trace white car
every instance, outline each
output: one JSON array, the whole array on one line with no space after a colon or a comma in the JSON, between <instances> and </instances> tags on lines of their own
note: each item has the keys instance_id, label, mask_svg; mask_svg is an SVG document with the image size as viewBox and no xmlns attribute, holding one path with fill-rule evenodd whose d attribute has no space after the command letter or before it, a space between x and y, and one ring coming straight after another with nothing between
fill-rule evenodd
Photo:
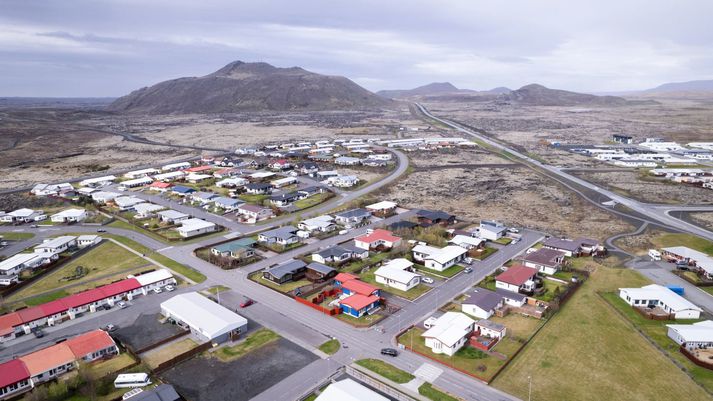
<instances>
[{"instance_id":1,"label":"white car","mask_svg":"<svg viewBox=\"0 0 713 401\"><path fill-rule=\"evenodd\" d=\"M153 292L157 294L158 294L162 293L162 289L159 287L157 287L153 289Z\"/></svg>"},{"instance_id":2,"label":"white car","mask_svg":"<svg viewBox=\"0 0 713 401\"><path fill-rule=\"evenodd\" d=\"M428 277L423 277L422 276L421 281L428 284L433 284L434 282L434 280L432 278Z\"/></svg>"},{"instance_id":3,"label":"white car","mask_svg":"<svg viewBox=\"0 0 713 401\"><path fill-rule=\"evenodd\" d=\"M117 306L121 309L127 308L128 307L128 303L127 305L124 301L119 301L117 304Z\"/></svg>"},{"instance_id":4,"label":"white car","mask_svg":"<svg viewBox=\"0 0 713 401\"><path fill-rule=\"evenodd\" d=\"M169 292L171 292L175 290L175 287L172 285L168 285L164 287L165 290Z\"/></svg>"}]
</instances>

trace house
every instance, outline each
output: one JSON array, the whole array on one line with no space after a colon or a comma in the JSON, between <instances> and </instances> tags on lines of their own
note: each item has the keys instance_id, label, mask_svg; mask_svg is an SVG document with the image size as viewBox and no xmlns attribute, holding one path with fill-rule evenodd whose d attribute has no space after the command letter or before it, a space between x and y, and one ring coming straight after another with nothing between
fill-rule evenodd
<instances>
[{"instance_id":1,"label":"house","mask_svg":"<svg viewBox=\"0 0 713 401\"><path fill-rule=\"evenodd\" d=\"M298 190L297 192L301 194L305 197L309 197L318 194L328 192L330 191L325 187L321 186L309 186L311 187L306 187Z\"/></svg>"},{"instance_id":2,"label":"house","mask_svg":"<svg viewBox=\"0 0 713 401\"><path fill-rule=\"evenodd\" d=\"M321 263L341 264L349 261L353 259L363 259L368 257L368 251L356 247L350 244L346 245L335 245L312 254L312 260Z\"/></svg>"},{"instance_id":3,"label":"house","mask_svg":"<svg viewBox=\"0 0 713 401\"><path fill-rule=\"evenodd\" d=\"M507 332L507 328L502 324L494 322L490 320L485 319L481 319L475 323L475 332L481 336L499 340L504 338Z\"/></svg>"},{"instance_id":4,"label":"house","mask_svg":"<svg viewBox=\"0 0 713 401\"><path fill-rule=\"evenodd\" d=\"M95 235L81 235L77 237L77 246L81 249L99 244L102 240L101 236Z\"/></svg>"},{"instance_id":5,"label":"house","mask_svg":"<svg viewBox=\"0 0 713 401\"><path fill-rule=\"evenodd\" d=\"M596 240L585 238L579 238L574 240L562 238L556 238L552 237L543 242L543 247L563 252L567 257L576 257L583 254L590 255L598 251L601 247L598 241Z\"/></svg>"},{"instance_id":6,"label":"house","mask_svg":"<svg viewBox=\"0 0 713 401\"><path fill-rule=\"evenodd\" d=\"M308 175L316 173L319 169L318 165L316 163L312 162L304 162L298 165L298 170L301 174Z\"/></svg>"},{"instance_id":7,"label":"house","mask_svg":"<svg viewBox=\"0 0 713 401\"><path fill-rule=\"evenodd\" d=\"M647 308L659 308L670 315L675 319L699 319L702 309L669 289L657 284L653 284L638 288L619 288L619 296L630 305L634 307Z\"/></svg>"},{"instance_id":8,"label":"house","mask_svg":"<svg viewBox=\"0 0 713 401\"><path fill-rule=\"evenodd\" d=\"M167 172L187 169L191 167L191 163L189 162L178 162L176 163L168 164L161 167L161 171Z\"/></svg>"},{"instance_id":9,"label":"house","mask_svg":"<svg viewBox=\"0 0 713 401\"><path fill-rule=\"evenodd\" d=\"M668 329L667 333L668 337L675 341L678 345L685 345L686 348L691 351L698 349L704 349L713 348L713 321L709 320L699 322L688 325L674 324L667 324Z\"/></svg>"},{"instance_id":10,"label":"house","mask_svg":"<svg viewBox=\"0 0 713 401\"><path fill-rule=\"evenodd\" d=\"M147 187L149 190L163 193L168 191L172 186L172 184L165 182L155 181Z\"/></svg>"},{"instance_id":11,"label":"house","mask_svg":"<svg viewBox=\"0 0 713 401\"><path fill-rule=\"evenodd\" d=\"M51 215L50 218L51 221L57 223L70 223L81 222L87 218L87 213L85 209L71 208L55 214Z\"/></svg>"},{"instance_id":12,"label":"house","mask_svg":"<svg viewBox=\"0 0 713 401\"><path fill-rule=\"evenodd\" d=\"M200 204L200 205L204 205L213 202L213 199L218 197L218 195L214 193L210 192L197 191L191 195L190 196L191 200Z\"/></svg>"},{"instance_id":13,"label":"house","mask_svg":"<svg viewBox=\"0 0 713 401\"><path fill-rule=\"evenodd\" d=\"M272 172L259 171L248 176L251 181L261 181L266 180L272 177L276 176L276 174Z\"/></svg>"},{"instance_id":14,"label":"house","mask_svg":"<svg viewBox=\"0 0 713 401\"><path fill-rule=\"evenodd\" d=\"M359 236L354 239L356 247L367 250L379 250L379 251L391 249L397 246L401 243L401 238L392 234L390 231L382 229L376 229L372 230L368 230L366 235Z\"/></svg>"},{"instance_id":15,"label":"house","mask_svg":"<svg viewBox=\"0 0 713 401\"><path fill-rule=\"evenodd\" d=\"M114 199L113 202L117 207L121 211L130 211L134 210L134 206L145 202L145 200L137 197L131 196L121 196Z\"/></svg>"},{"instance_id":16,"label":"house","mask_svg":"<svg viewBox=\"0 0 713 401\"><path fill-rule=\"evenodd\" d=\"M661 248L663 258L667 260L686 263L689 269L696 271L708 279L713 279L713 257L709 256L706 254L684 246L678 246L674 247Z\"/></svg>"},{"instance_id":17,"label":"house","mask_svg":"<svg viewBox=\"0 0 713 401\"><path fill-rule=\"evenodd\" d=\"M467 252L467 250L458 246L450 245L443 248L438 248L426 245L419 244L412 248L412 252L414 260L423 263L426 268L438 271L443 271L465 259Z\"/></svg>"},{"instance_id":18,"label":"house","mask_svg":"<svg viewBox=\"0 0 713 401\"><path fill-rule=\"evenodd\" d=\"M167 223L172 225L180 223L182 221L189 219L190 217L189 215L181 212L169 209L169 210L160 211L157 214L161 222Z\"/></svg>"},{"instance_id":19,"label":"house","mask_svg":"<svg viewBox=\"0 0 713 401\"><path fill-rule=\"evenodd\" d=\"M503 296L494 291L491 291L484 288L476 288L469 293L467 298L461 303L461 309L463 313L482 319L487 319L493 315L496 311L504 306L504 300Z\"/></svg>"},{"instance_id":20,"label":"house","mask_svg":"<svg viewBox=\"0 0 713 401\"><path fill-rule=\"evenodd\" d=\"M256 241L251 238L242 238L225 243L216 245L211 248L211 253L217 256L225 257L229 257L237 259L243 259L251 257L255 255L254 245Z\"/></svg>"},{"instance_id":21,"label":"house","mask_svg":"<svg viewBox=\"0 0 713 401\"><path fill-rule=\"evenodd\" d=\"M326 182L330 185L341 188L347 188L355 186L358 184L360 180L357 176L349 175L342 175L334 177L329 177Z\"/></svg>"},{"instance_id":22,"label":"house","mask_svg":"<svg viewBox=\"0 0 713 401\"><path fill-rule=\"evenodd\" d=\"M185 178L186 181L194 184L202 182L210 179L213 178L212 175L207 174L195 173L189 173Z\"/></svg>"},{"instance_id":23,"label":"house","mask_svg":"<svg viewBox=\"0 0 713 401\"><path fill-rule=\"evenodd\" d=\"M372 401L388 401L391 399L385 397L379 393L349 378L345 378L341 380L333 382L323 389L314 401L363 401L367 400Z\"/></svg>"},{"instance_id":24,"label":"house","mask_svg":"<svg viewBox=\"0 0 713 401\"><path fill-rule=\"evenodd\" d=\"M143 169L134 171L130 171L124 174L124 177L130 179L134 179L144 177L151 175L158 174L159 172L160 171L154 168L145 168L147 169Z\"/></svg>"},{"instance_id":25,"label":"house","mask_svg":"<svg viewBox=\"0 0 713 401\"><path fill-rule=\"evenodd\" d=\"M10 212L4 215L0 219L0 221L14 223L25 223L44 220L46 216L42 210L34 210L26 208L22 208Z\"/></svg>"},{"instance_id":26,"label":"house","mask_svg":"<svg viewBox=\"0 0 713 401\"><path fill-rule=\"evenodd\" d=\"M361 161L359 158L343 156L334 159L334 163L337 165L348 166L352 166L359 165Z\"/></svg>"},{"instance_id":27,"label":"house","mask_svg":"<svg viewBox=\"0 0 713 401\"><path fill-rule=\"evenodd\" d=\"M480 248L483 244L484 240L480 238L476 238L469 235L457 234L448 242L452 244L468 250Z\"/></svg>"},{"instance_id":28,"label":"house","mask_svg":"<svg viewBox=\"0 0 713 401\"><path fill-rule=\"evenodd\" d=\"M24 362L18 359L13 359L0 364L0 400L7 399L31 390L34 386L29 372Z\"/></svg>"},{"instance_id":29,"label":"house","mask_svg":"<svg viewBox=\"0 0 713 401\"><path fill-rule=\"evenodd\" d=\"M232 177L230 178L226 178L216 182L216 186L220 188L235 188L244 186L248 184L249 182L247 179L239 177Z\"/></svg>"},{"instance_id":30,"label":"house","mask_svg":"<svg viewBox=\"0 0 713 401\"><path fill-rule=\"evenodd\" d=\"M435 211L422 209L417 211L416 215L419 223L426 226L435 225L440 225L445 226L449 225L454 224L456 220L456 216L447 213L442 211Z\"/></svg>"},{"instance_id":31,"label":"house","mask_svg":"<svg viewBox=\"0 0 713 401\"><path fill-rule=\"evenodd\" d=\"M99 191L91 193L91 197L94 202L98 204L105 204L113 200L118 197L122 196L121 193L106 191Z\"/></svg>"},{"instance_id":32,"label":"house","mask_svg":"<svg viewBox=\"0 0 713 401\"><path fill-rule=\"evenodd\" d=\"M245 185L246 193L256 195L261 195L268 194L272 192L272 185L265 183L261 183L252 183Z\"/></svg>"},{"instance_id":33,"label":"house","mask_svg":"<svg viewBox=\"0 0 713 401\"><path fill-rule=\"evenodd\" d=\"M292 177L284 177L286 178L282 178L271 181L270 184L275 188L279 188L293 184L297 182L296 178Z\"/></svg>"},{"instance_id":34,"label":"house","mask_svg":"<svg viewBox=\"0 0 713 401\"><path fill-rule=\"evenodd\" d=\"M479 227L480 238L492 241L496 241L504 236L507 231L507 227L505 227L502 223L494 221L486 220L481 220Z\"/></svg>"},{"instance_id":35,"label":"house","mask_svg":"<svg viewBox=\"0 0 713 401\"><path fill-rule=\"evenodd\" d=\"M325 180L331 178L340 176L339 175L339 173L335 170L330 170L326 171L319 171L311 175L320 180Z\"/></svg>"},{"instance_id":36,"label":"house","mask_svg":"<svg viewBox=\"0 0 713 401\"><path fill-rule=\"evenodd\" d=\"M347 273L338 273L334 278L334 285L343 292L340 298L340 307L345 314L358 318L367 314L371 314L377 311L381 304L381 289L360 281L358 277Z\"/></svg>"},{"instance_id":37,"label":"house","mask_svg":"<svg viewBox=\"0 0 713 401\"><path fill-rule=\"evenodd\" d=\"M532 292L536 287L535 279L537 275L537 269L520 265L514 265L509 267L506 271L496 276L496 288L505 290L516 293L523 292Z\"/></svg>"},{"instance_id":38,"label":"house","mask_svg":"<svg viewBox=\"0 0 713 401\"><path fill-rule=\"evenodd\" d=\"M277 244L285 246L299 242L299 238L296 234L298 229L292 226L285 226L263 232L258 235L258 241L262 243L271 244Z\"/></svg>"},{"instance_id":39,"label":"house","mask_svg":"<svg viewBox=\"0 0 713 401\"><path fill-rule=\"evenodd\" d=\"M305 197L297 192L291 192L284 194L274 195L269 198L269 201L273 204L278 207L287 207L291 205L295 202Z\"/></svg>"},{"instance_id":40,"label":"house","mask_svg":"<svg viewBox=\"0 0 713 401\"><path fill-rule=\"evenodd\" d=\"M230 212L234 211L241 205L245 203L244 201L237 199L230 198L224 197L217 197L213 198L213 202L216 208L220 208L226 212Z\"/></svg>"},{"instance_id":41,"label":"house","mask_svg":"<svg viewBox=\"0 0 713 401\"><path fill-rule=\"evenodd\" d=\"M624 144L632 144L633 142L633 137L631 136L619 134L614 134L613 137L613 141L617 143Z\"/></svg>"},{"instance_id":42,"label":"house","mask_svg":"<svg viewBox=\"0 0 713 401\"><path fill-rule=\"evenodd\" d=\"M207 233L213 232L217 230L216 224L197 218L188 218L180 221L180 227L175 228L181 237L188 238Z\"/></svg>"},{"instance_id":43,"label":"house","mask_svg":"<svg viewBox=\"0 0 713 401\"><path fill-rule=\"evenodd\" d=\"M335 230L338 228L334 222L334 218L328 215L322 215L316 217L304 220L300 222L297 227L301 230L307 231L311 233L316 232L330 232Z\"/></svg>"},{"instance_id":44,"label":"house","mask_svg":"<svg viewBox=\"0 0 713 401\"><path fill-rule=\"evenodd\" d=\"M552 275L561 269L564 263L565 253L560 251L543 247L525 255L522 260L524 266L535 268L541 273Z\"/></svg>"},{"instance_id":45,"label":"house","mask_svg":"<svg viewBox=\"0 0 713 401\"><path fill-rule=\"evenodd\" d=\"M284 159L279 159L271 162L268 166L270 169L278 171L289 170L287 169L293 168L291 164L288 160Z\"/></svg>"},{"instance_id":46,"label":"house","mask_svg":"<svg viewBox=\"0 0 713 401\"><path fill-rule=\"evenodd\" d=\"M421 275L412 271L413 263L406 259L402 258L398 258L390 261L379 268L374 273L376 283L377 282L401 291L407 291L415 287L420 283Z\"/></svg>"},{"instance_id":47,"label":"house","mask_svg":"<svg viewBox=\"0 0 713 401\"><path fill-rule=\"evenodd\" d=\"M40 244L34 247L34 253L47 253L58 254L67 251L76 247L77 245L77 238L73 236L62 236L54 238L45 240Z\"/></svg>"},{"instance_id":48,"label":"house","mask_svg":"<svg viewBox=\"0 0 713 401\"><path fill-rule=\"evenodd\" d=\"M235 176L241 174L241 172L239 169L229 168L224 168L214 172L213 175L216 178L223 179Z\"/></svg>"},{"instance_id":49,"label":"house","mask_svg":"<svg viewBox=\"0 0 713 401\"><path fill-rule=\"evenodd\" d=\"M237 209L237 214L245 218L246 220L255 222L263 220L268 219L274 216L274 211L270 208L249 204L241 204Z\"/></svg>"},{"instance_id":50,"label":"house","mask_svg":"<svg viewBox=\"0 0 713 401\"><path fill-rule=\"evenodd\" d=\"M154 180L150 177L146 176L147 177L144 177L123 181L120 183L121 187L119 188L121 191L122 187L127 188L134 188L143 186L151 184Z\"/></svg>"},{"instance_id":51,"label":"house","mask_svg":"<svg viewBox=\"0 0 713 401\"><path fill-rule=\"evenodd\" d=\"M238 338L242 334L246 332L248 323L247 319L195 292L189 292L183 294L179 294L160 304L162 315L181 326L189 329L192 336L202 342L220 343Z\"/></svg>"},{"instance_id":52,"label":"house","mask_svg":"<svg viewBox=\"0 0 713 401\"><path fill-rule=\"evenodd\" d=\"M30 192L32 195L39 196L55 196L64 194L70 192L74 191L74 187L68 183L63 183L59 184L38 184L33 187Z\"/></svg>"},{"instance_id":53,"label":"house","mask_svg":"<svg viewBox=\"0 0 713 401\"><path fill-rule=\"evenodd\" d=\"M458 350L464 346L475 327L475 321L464 314L457 312L447 312L436 320L432 327L421 335L425 340L425 345L431 349L433 353L453 356Z\"/></svg>"},{"instance_id":54,"label":"house","mask_svg":"<svg viewBox=\"0 0 713 401\"><path fill-rule=\"evenodd\" d=\"M173 386L166 384L161 384L155 387L147 389L136 389L131 391L139 391L134 395L130 396L131 401L180 401L184 399L178 394Z\"/></svg>"},{"instance_id":55,"label":"house","mask_svg":"<svg viewBox=\"0 0 713 401\"><path fill-rule=\"evenodd\" d=\"M79 185L83 187L94 187L92 188L104 186L114 182L117 178L116 176L112 175L105 176L92 178L91 178L80 181Z\"/></svg>"},{"instance_id":56,"label":"house","mask_svg":"<svg viewBox=\"0 0 713 401\"><path fill-rule=\"evenodd\" d=\"M299 280L305 276L307 269L306 263L300 260L293 259L286 262L276 265L265 270L262 275L263 278L278 284L282 284L291 281Z\"/></svg>"},{"instance_id":57,"label":"house","mask_svg":"<svg viewBox=\"0 0 713 401\"><path fill-rule=\"evenodd\" d=\"M196 192L195 189L188 187L180 185L177 185L172 188L172 193L181 196L186 196Z\"/></svg>"},{"instance_id":58,"label":"house","mask_svg":"<svg viewBox=\"0 0 713 401\"><path fill-rule=\"evenodd\" d=\"M306 267L307 269L305 275L307 279L313 282L323 282L327 280L332 279L338 272L334 269L321 263L315 262L310 262Z\"/></svg>"},{"instance_id":59,"label":"house","mask_svg":"<svg viewBox=\"0 0 713 401\"><path fill-rule=\"evenodd\" d=\"M346 211L335 214L335 221L339 224L346 226L356 226L360 224L370 220L371 214L368 210L364 209L353 209Z\"/></svg>"},{"instance_id":60,"label":"house","mask_svg":"<svg viewBox=\"0 0 713 401\"><path fill-rule=\"evenodd\" d=\"M142 219L149 218L155 216L157 212L165 209L165 207L163 206L151 203L145 202L146 203L141 203L134 206L134 212L136 213L134 216L135 219Z\"/></svg>"},{"instance_id":61,"label":"house","mask_svg":"<svg viewBox=\"0 0 713 401\"><path fill-rule=\"evenodd\" d=\"M24 270L36 268L44 264L45 260L41 255L34 253L19 253L0 261L0 277L5 277L16 276Z\"/></svg>"},{"instance_id":62,"label":"house","mask_svg":"<svg viewBox=\"0 0 713 401\"><path fill-rule=\"evenodd\" d=\"M186 173L182 171L175 171L154 175L153 178L156 182L169 183L178 180L183 179L186 175Z\"/></svg>"},{"instance_id":63,"label":"house","mask_svg":"<svg viewBox=\"0 0 713 401\"><path fill-rule=\"evenodd\" d=\"M385 218L383 217L388 217L394 214L397 207L397 203L389 201L382 201L377 203L366 206L365 208L375 216Z\"/></svg>"},{"instance_id":64,"label":"house","mask_svg":"<svg viewBox=\"0 0 713 401\"><path fill-rule=\"evenodd\" d=\"M387 228L392 231L405 230L410 230L415 228L419 226L418 224L405 220L403 220L390 224Z\"/></svg>"}]
</instances>

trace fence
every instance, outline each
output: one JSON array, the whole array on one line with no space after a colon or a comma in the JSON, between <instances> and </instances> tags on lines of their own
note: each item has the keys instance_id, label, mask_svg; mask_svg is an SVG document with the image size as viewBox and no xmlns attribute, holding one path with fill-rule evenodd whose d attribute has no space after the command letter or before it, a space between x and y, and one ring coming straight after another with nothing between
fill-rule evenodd
<instances>
[{"instance_id":1,"label":"fence","mask_svg":"<svg viewBox=\"0 0 713 401\"><path fill-rule=\"evenodd\" d=\"M141 354L153 349L187 335L191 332L188 330L184 330L171 336L158 341L152 344L147 345L142 348L132 351L136 354Z\"/></svg>"},{"instance_id":2,"label":"fence","mask_svg":"<svg viewBox=\"0 0 713 401\"><path fill-rule=\"evenodd\" d=\"M191 358L198 354L208 350L212 347L212 343L208 341L190 350L178 355L173 358L163 362L153 369L153 373L157 375L177 365L182 362Z\"/></svg>"},{"instance_id":3,"label":"fence","mask_svg":"<svg viewBox=\"0 0 713 401\"><path fill-rule=\"evenodd\" d=\"M680 346L680 352L690 360L690 361L698 366L711 370L713 370L713 363L706 362L698 358L689 350L685 347L685 343Z\"/></svg>"},{"instance_id":4,"label":"fence","mask_svg":"<svg viewBox=\"0 0 713 401\"><path fill-rule=\"evenodd\" d=\"M377 390L398 401L415 401L416 398L407 395L391 386L386 384L381 381L374 378L370 375L352 366L346 366L346 373L358 380L363 382Z\"/></svg>"},{"instance_id":5,"label":"fence","mask_svg":"<svg viewBox=\"0 0 713 401\"><path fill-rule=\"evenodd\" d=\"M293 297L297 302L308 306L325 314L332 316L341 313L341 309L337 308L333 308L329 309L321 306L316 303L310 301L300 297Z\"/></svg>"}]
</instances>

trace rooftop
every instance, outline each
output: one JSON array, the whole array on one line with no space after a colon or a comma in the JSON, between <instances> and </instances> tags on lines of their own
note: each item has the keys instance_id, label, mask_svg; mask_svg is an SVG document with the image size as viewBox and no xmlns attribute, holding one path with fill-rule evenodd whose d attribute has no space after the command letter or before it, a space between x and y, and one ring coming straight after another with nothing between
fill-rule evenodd
<instances>
[{"instance_id":1,"label":"rooftop","mask_svg":"<svg viewBox=\"0 0 713 401\"><path fill-rule=\"evenodd\" d=\"M445 314L438 318L432 327L422 334L423 337L435 338L436 339L447 346L451 347L461 339L470 333L470 328L475 322L474 320L462 313L454 312L446 312Z\"/></svg>"},{"instance_id":2,"label":"rooftop","mask_svg":"<svg viewBox=\"0 0 713 401\"><path fill-rule=\"evenodd\" d=\"M538 273L536 269L520 265L513 265L504 272L498 275L495 279L498 281L504 282L512 285L521 286Z\"/></svg>"}]
</instances>

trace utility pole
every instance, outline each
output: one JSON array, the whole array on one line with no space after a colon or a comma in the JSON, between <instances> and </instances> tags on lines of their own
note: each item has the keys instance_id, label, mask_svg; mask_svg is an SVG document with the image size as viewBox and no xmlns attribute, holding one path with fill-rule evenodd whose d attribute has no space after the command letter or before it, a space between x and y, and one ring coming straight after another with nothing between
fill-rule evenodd
<instances>
[{"instance_id":1,"label":"utility pole","mask_svg":"<svg viewBox=\"0 0 713 401\"><path fill-rule=\"evenodd\" d=\"M528 401L531 401L531 376L528 376Z\"/></svg>"}]
</instances>

